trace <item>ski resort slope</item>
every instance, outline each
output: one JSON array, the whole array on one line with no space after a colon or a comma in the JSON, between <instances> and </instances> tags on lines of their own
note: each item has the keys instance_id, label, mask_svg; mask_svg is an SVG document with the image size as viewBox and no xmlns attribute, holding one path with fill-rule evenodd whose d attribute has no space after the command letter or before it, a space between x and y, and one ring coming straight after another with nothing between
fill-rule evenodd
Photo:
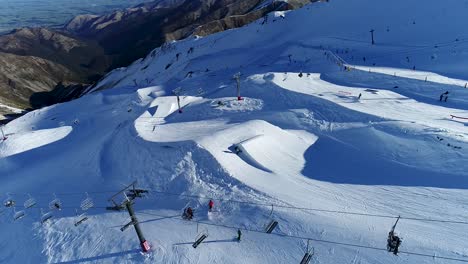
<instances>
[{"instance_id":1,"label":"ski resort slope","mask_svg":"<svg viewBox=\"0 0 468 264\"><path fill-rule=\"evenodd\" d=\"M3 130L8 138L0 143L0 192L6 200L14 200L17 206L0 208L0 263L299 263L310 245L315 253L310 263L468 263L467 237L468 222L468 91L464 86L468 78L462 70L467 65L463 39L468 33L462 18L468 8L464 1L413 1L335 0L311 4L293 12L277 12L247 26L202 38L197 37L166 44L129 66L112 71L80 99L30 112L6 125ZM135 180L138 187L150 190L145 197L136 199L134 206L143 234L153 249L142 255L134 229L119 230L131 220L127 212L106 211L111 196ZM386 251L387 236L398 216L402 216L395 230L403 240L398 257ZM90 197L95 203L87 212L88 220L77 226L80 203ZM181 219L182 210L189 206L195 210L194 220ZM191 245L200 234L209 235L196 249ZM270 235L265 232L265 227L274 220L279 223ZM41 225L41 216L48 212L54 214L50 220ZM36 199L36 206L27 209L24 203L31 198ZM369 31L373 27L377 44L371 46ZM58 199L62 205L61 210L54 209L52 201ZM439 95L449 91L447 102L439 101ZM237 72L242 100L237 100ZM215 210L208 212L208 202L212 198ZM242 230L241 242L236 239L238 229ZM22 210L26 216L14 221Z\"/></svg>"}]
</instances>

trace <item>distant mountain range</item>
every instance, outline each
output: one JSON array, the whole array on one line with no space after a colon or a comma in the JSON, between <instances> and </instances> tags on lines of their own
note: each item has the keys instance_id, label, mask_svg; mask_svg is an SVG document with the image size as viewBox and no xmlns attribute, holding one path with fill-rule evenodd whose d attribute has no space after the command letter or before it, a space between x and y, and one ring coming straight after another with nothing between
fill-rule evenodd
<instances>
[{"instance_id":1,"label":"distant mountain range","mask_svg":"<svg viewBox=\"0 0 468 264\"><path fill-rule=\"evenodd\" d=\"M288 10L298 8L316 0L294 0L284 1L262 0L159 0L101 16L93 15L79 15L72 19L60 31L44 28L22 28L0 36L0 103L21 109L36 108L79 97L85 87L95 82L107 72L117 67L126 66L135 60L146 55L150 51L168 41L183 39L191 35L204 36L229 29L243 26L264 16L268 13L277 10Z\"/></svg>"}]
</instances>

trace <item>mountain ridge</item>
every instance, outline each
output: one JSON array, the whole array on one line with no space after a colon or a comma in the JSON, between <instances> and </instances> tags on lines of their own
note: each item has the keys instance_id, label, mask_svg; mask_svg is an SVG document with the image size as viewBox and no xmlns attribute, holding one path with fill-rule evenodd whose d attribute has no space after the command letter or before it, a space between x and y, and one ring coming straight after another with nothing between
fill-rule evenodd
<instances>
[{"instance_id":1,"label":"mountain ridge","mask_svg":"<svg viewBox=\"0 0 468 264\"><path fill-rule=\"evenodd\" d=\"M11 83L15 82L15 88L21 91L22 96L13 100L14 96L0 98L0 103L24 109L33 108L73 99L83 91L87 86L92 84L112 69L128 65L136 59L143 57L150 51L168 41L179 40L194 34L204 36L228 29L243 26L261 17L274 10L293 9L314 1L300 0L290 0L289 3L273 1L253 0L242 1L238 0L187 1L181 0L161 0L144 4L100 16L92 15L79 15L72 19L59 30L53 30L45 28L22 28L0 36L0 51L18 56L25 56L18 65L26 65L23 61L28 60L28 56L39 57L50 62L49 65L59 65L66 68L67 75L46 76L38 69L30 69L38 73L29 76L35 76L41 83L49 85L47 90L41 85L41 93L52 92L47 96L32 96L38 89L32 86L33 82L21 81L19 76L10 76L0 79L0 88L5 95L11 88ZM65 89L74 91L63 93L58 90ZM2 68L8 67L5 58L3 62ZM15 64L14 57L10 56L11 64ZM73 97L62 96L71 93ZM69 84L71 88L65 88Z\"/></svg>"}]
</instances>

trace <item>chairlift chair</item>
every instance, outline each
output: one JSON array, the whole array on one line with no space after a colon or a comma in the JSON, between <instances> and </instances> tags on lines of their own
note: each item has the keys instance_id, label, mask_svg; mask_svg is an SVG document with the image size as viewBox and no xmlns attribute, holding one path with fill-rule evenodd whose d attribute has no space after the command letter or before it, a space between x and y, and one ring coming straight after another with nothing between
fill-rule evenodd
<instances>
[{"instance_id":1,"label":"chairlift chair","mask_svg":"<svg viewBox=\"0 0 468 264\"><path fill-rule=\"evenodd\" d=\"M303 258L300 263L301 264L306 264L310 263L310 261L312 258L313 254L307 253L306 252Z\"/></svg>"},{"instance_id":2,"label":"chairlift chair","mask_svg":"<svg viewBox=\"0 0 468 264\"><path fill-rule=\"evenodd\" d=\"M87 198L86 198L81 202L80 207L83 211L86 211L94 206L94 204L93 200L89 197L87 193L86 194Z\"/></svg>"},{"instance_id":3,"label":"chairlift chair","mask_svg":"<svg viewBox=\"0 0 468 264\"><path fill-rule=\"evenodd\" d=\"M49 203L49 208L52 210L61 210L62 208L62 204L61 200L57 198L55 194L54 195L55 198Z\"/></svg>"},{"instance_id":4,"label":"chairlift chair","mask_svg":"<svg viewBox=\"0 0 468 264\"><path fill-rule=\"evenodd\" d=\"M192 245L193 248L197 248L207 237L208 239L208 232L203 232L202 230L202 232L198 234L196 238L194 243Z\"/></svg>"},{"instance_id":5,"label":"chairlift chair","mask_svg":"<svg viewBox=\"0 0 468 264\"><path fill-rule=\"evenodd\" d=\"M53 216L53 212L51 211L49 211L45 213L44 214L42 208L41 211L41 223L43 224L49 221Z\"/></svg>"},{"instance_id":6,"label":"chairlift chair","mask_svg":"<svg viewBox=\"0 0 468 264\"><path fill-rule=\"evenodd\" d=\"M77 217L75 222L74 225L76 227L80 225L84 222L88 220L89 219L86 213L87 212L84 212L80 214L79 215L77 211Z\"/></svg>"},{"instance_id":7,"label":"chairlift chair","mask_svg":"<svg viewBox=\"0 0 468 264\"><path fill-rule=\"evenodd\" d=\"M271 219L265 227L265 232L268 233L272 233L272 232L278 225L278 221L277 221L272 217L274 209L274 205L272 205L271 211L269 217Z\"/></svg>"},{"instance_id":8,"label":"chairlift chair","mask_svg":"<svg viewBox=\"0 0 468 264\"><path fill-rule=\"evenodd\" d=\"M15 221L19 220L26 216L26 214L24 210L18 211L15 210L15 207L14 209L14 217L13 215L14 221Z\"/></svg>"},{"instance_id":9,"label":"chairlift chair","mask_svg":"<svg viewBox=\"0 0 468 264\"><path fill-rule=\"evenodd\" d=\"M278 223L276 220L272 219L266 227L265 230L265 232L270 234L270 232L271 234L273 230L277 227Z\"/></svg>"},{"instance_id":10,"label":"chairlift chair","mask_svg":"<svg viewBox=\"0 0 468 264\"><path fill-rule=\"evenodd\" d=\"M11 197L10 193L7 193L7 198L8 199L4 200L3 205L6 207L14 207L16 203L14 199Z\"/></svg>"},{"instance_id":11,"label":"chairlift chair","mask_svg":"<svg viewBox=\"0 0 468 264\"><path fill-rule=\"evenodd\" d=\"M399 216L396 221L391 230L389 233L387 240L387 248L388 252L393 252L394 255L397 255L398 253L399 246L401 245L402 241L400 237L398 237L395 233L395 229L398 222L400 218L400 216Z\"/></svg>"},{"instance_id":12,"label":"chairlift chair","mask_svg":"<svg viewBox=\"0 0 468 264\"><path fill-rule=\"evenodd\" d=\"M36 205L36 200L29 195L29 199L27 199L24 203L24 208L27 209L28 209Z\"/></svg>"},{"instance_id":13,"label":"chairlift chair","mask_svg":"<svg viewBox=\"0 0 468 264\"><path fill-rule=\"evenodd\" d=\"M309 245L310 241L309 239L307 242L307 247L306 252L301 261L300 264L306 264L310 263L310 262L312 258L315 253L315 251L313 247L309 249Z\"/></svg>"},{"instance_id":14,"label":"chairlift chair","mask_svg":"<svg viewBox=\"0 0 468 264\"><path fill-rule=\"evenodd\" d=\"M4 206L7 207L14 207L16 203L15 202L15 201L9 198L10 199L5 200L4 202Z\"/></svg>"}]
</instances>

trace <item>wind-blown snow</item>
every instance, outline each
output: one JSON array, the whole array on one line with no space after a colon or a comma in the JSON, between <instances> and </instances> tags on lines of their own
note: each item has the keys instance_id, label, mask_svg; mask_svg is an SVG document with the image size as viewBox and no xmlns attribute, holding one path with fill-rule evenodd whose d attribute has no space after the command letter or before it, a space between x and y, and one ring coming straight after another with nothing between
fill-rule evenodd
<instances>
[{"instance_id":1,"label":"wind-blown snow","mask_svg":"<svg viewBox=\"0 0 468 264\"><path fill-rule=\"evenodd\" d=\"M468 217L468 162L468 89L463 88L468 78L460 66L467 65L463 36L467 31L463 20L468 6L463 1L411 1L335 0L309 5L300 10L271 15L265 24L263 19L245 27L202 38L193 38L168 44L128 67L115 70L94 87L95 91L77 100L31 112L5 125L8 140L0 143L1 192L22 204L30 195L38 200L37 208L26 209L26 217L16 222L12 220L13 209L3 208L0 229L3 236L15 242L0 242L0 260L9 263L72 263L83 262L116 263L299 263L303 256L306 238L364 246L360 248L311 240L316 253L314 263L450 263L446 260L402 254L397 257L385 251L387 234L396 219L375 216L403 216L395 230L403 238L402 251L468 260L465 224L409 220L413 218L465 221ZM119 231L130 219L126 213L105 211L110 195L134 180L138 180L138 186L152 190L147 198L137 200L135 206L144 234L154 249L144 256L140 254L138 240L133 230ZM65 206L49 224L39 225L40 207L46 208L56 193ZM74 227L75 211L88 192L97 205L89 212L90 219L78 227ZM180 216L186 205L195 208L195 222L183 221ZM201 231L209 233L208 239L195 250L191 245ZM274 218L280 224L271 234L262 234L263 229ZM235 74L241 74L241 101L237 100ZM240 243L234 240L238 226L246 230ZM208 200L199 196L215 199L215 212L207 211ZM369 44L371 27L376 30L376 45ZM448 102L439 101L440 94L449 90ZM277 205L320 209L314 211L281 207ZM173 91L180 92L181 114ZM354 215L322 211L354 211ZM28 255L18 251L19 246L28 248ZM231 202L227 199L234 199L245 203Z\"/></svg>"}]
</instances>

